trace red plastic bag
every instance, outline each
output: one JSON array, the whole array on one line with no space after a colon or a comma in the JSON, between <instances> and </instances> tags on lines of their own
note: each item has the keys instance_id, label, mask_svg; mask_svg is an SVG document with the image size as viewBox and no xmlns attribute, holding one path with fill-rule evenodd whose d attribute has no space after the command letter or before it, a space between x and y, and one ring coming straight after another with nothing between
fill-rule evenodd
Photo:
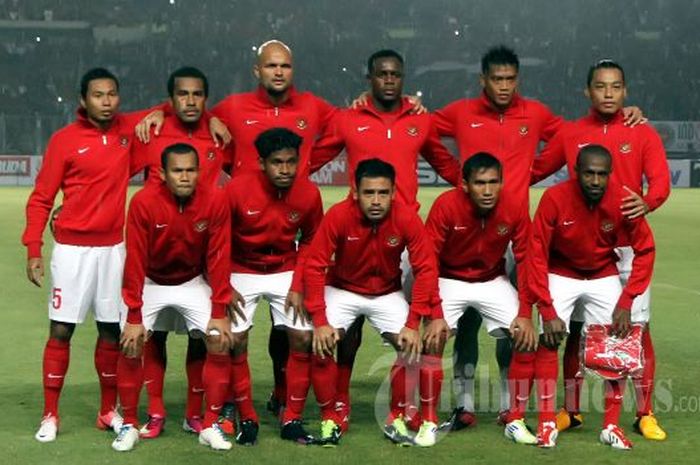
<instances>
[{"instance_id":1,"label":"red plastic bag","mask_svg":"<svg viewBox=\"0 0 700 465\"><path fill-rule=\"evenodd\" d=\"M612 380L639 376L643 368L642 336L644 325L634 324L629 335L623 339L612 335L612 325L591 324L584 329L581 347L581 371L593 374L604 379Z\"/></svg>"}]
</instances>

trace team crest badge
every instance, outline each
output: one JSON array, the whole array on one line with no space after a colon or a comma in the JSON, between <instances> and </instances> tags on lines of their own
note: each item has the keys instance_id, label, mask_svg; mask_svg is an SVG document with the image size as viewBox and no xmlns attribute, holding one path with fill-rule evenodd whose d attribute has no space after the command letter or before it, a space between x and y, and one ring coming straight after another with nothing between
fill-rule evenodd
<instances>
[{"instance_id":1,"label":"team crest badge","mask_svg":"<svg viewBox=\"0 0 700 465\"><path fill-rule=\"evenodd\" d=\"M294 223L299 221L300 217L300 213L294 210L293 210L289 212L288 217L289 221Z\"/></svg>"},{"instance_id":2,"label":"team crest badge","mask_svg":"<svg viewBox=\"0 0 700 465\"><path fill-rule=\"evenodd\" d=\"M418 136L419 132L417 127L413 126L411 126L407 128L407 134L410 136L414 137Z\"/></svg>"},{"instance_id":3,"label":"team crest badge","mask_svg":"<svg viewBox=\"0 0 700 465\"><path fill-rule=\"evenodd\" d=\"M389 247L394 247L398 246L399 242L399 238L396 236L392 235L387 238L387 245L391 246Z\"/></svg>"},{"instance_id":4,"label":"team crest badge","mask_svg":"<svg viewBox=\"0 0 700 465\"><path fill-rule=\"evenodd\" d=\"M528 127L529 126L523 125L519 127L519 133L522 137L523 136L527 135L529 130Z\"/></svg>"},{"instance_id":5,"label":"team crest badge","mask_svg":"<svg viewBox=\"0 0 700 465\"><path fill-rule=\"evenodd\" d=\"M620 144L620 152L623 154L629 154L632 150L632 148L631 143L627 142Z\"/></svg>"},{"instance_id":6,"label":"team crest badge","mask_svg":"<svg viewBox=\"0 0 700 465\"><path fill-rule=\"evenodd\" d=\"M308 122L307 124L306 120L300 118L299 120L298 118L296 125L298 129L303 130L307 128L308 126Z\"/></svg>"},{"instance_id":7,"label":"team crest badge","mask_svg":"<svg viewBox=\"0 0 700 465\"><path fill-rule=\"evenodd\" d=\"M210 149L207 154L207 159L211 161L215 159L216 156L214 150L212 149Z\"/></svg>"},{"instance_id":8,"label":"team crest badge","mask_svg":"<svg viewBox=\"0 0 700 465\"><path fill-rule=\"evenodd\" d=\"M496 231L497 235L502 236L508 235L509 229L508 225L504 224L499 224L498 226L497 224Z\"/></svg>"},{"instance_id":9,"label":"team crest badge","mask_svg":"<svg viewBox=\"0 0 700 465\"><path fill-rule=\"evenodd\" d=\"M197 232L202 232L207 229L208 225L208 221L207 220L203 220L198 222L194 224L194 230Z\"/></svg>"},{"instance_id":10,"label":"team crest badge","mask_svg":"<svg viewBox=\"0 0 700 465\"><path fill-rule=\"evenodd\" d=\"M121 136L120 141L120 142L121 147L127 147L129 142L129 139L125 136Z\"/></svg>"},{"instance_id":11,"label":"team crest badge","mask_svg":"<svg viewBox=\"0 0 700 465\"><path fill-rule=\"evenodd\" d=\"M614 229L614 225L611 221L607 220L604 220L601 224L601 230L604 232L609 232L613 230Z\"/></svg>"}]
</instances>

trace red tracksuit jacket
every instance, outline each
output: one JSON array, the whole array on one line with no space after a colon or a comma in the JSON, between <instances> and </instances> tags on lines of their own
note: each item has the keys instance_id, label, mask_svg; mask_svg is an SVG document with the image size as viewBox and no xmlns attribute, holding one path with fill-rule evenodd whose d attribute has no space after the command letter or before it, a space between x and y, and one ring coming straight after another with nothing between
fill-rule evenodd
<instances>
[{"instance_id":1,"label":"red tracksuit jacket","mask_svg":"<svg viewBox=\"0 0 700 465\"><path fill-rule=\"evenodd\" d=\"M437 264L425 229L414 209L395 201L387 215L379 224L369 223L354 199L347 199L330 208L323 220L307 254L305 273L305 294L304 303L317 327L327 324L324 291L327 269L329 285L359 294L374 296L389 294L401 289L400 257L404 248L408 248L409 256L415 279L410 310L406 326L416 330L422 316L430 316L431 296L437 288Z\"/></svg>"},{"instance_id":2,"label":"red tracksuit jacket","mask_svg":"<svg viewBox=\"0 0 700 465\"><path fill-rule=\"evenodd\" d=\"M34 187L26 205L26 227L21 241L28 248L28 258L41 257L42 236L58 190L63 190L63 208L55 222L54 231L56 242L64 244L83 246L110 246L123 242L123 234L127 186L130 175L130 153L134 136L134 127L149 110L126 114L118 113L108 130L104 131L90 123L84 110L78 109L77 120L54 133L50 139Z\"/></svg>"},{"instance_id":3,"label":"red tracksuit jacket","mask_svg":"<svg viewBox=\"0 0 700 465\"><path fill-rule=\"evenodd\" d=\"M540 202L533 221L527 253L526 274L530 296L545 321L556 317L548 287L548 273L584 280L601 278L618 274L616 263L618 258L614 250L622 233L629 237L635 254L630 277L617 303L617 307L629 310L634 298L644 292L650 283L655 255L655 247L652 233L644 217L631 221L624 218L620 210L620 203L625 194L621 187L612 182L599 204L591 207L587 204L577 180L569 180L546 190Z\"/></svg>"},{"instance_id":4,"label":"red tracksuit jacket","mask_svg":"<svg viewBox=\"0 0 700 465\"><path fill-rule=\"evenodd\" d=\"M532 177L533 184L559 170L562 166L567 165L570 177L575 178L575 168L577 155L581 148L590 144L602 145L610 151L613 161L612 179L619 185L625 185L639 194L643 194L642 181L645 176L648 182L648 192L642 197L652 211L659 207L670 195L670 174L662 141L655 129L650 124L643 124L632 127L625 126L621 111L610 121L605 122L593 108L588 115L574 122L567 123L547 145L534 162Z\"/></svg>"},{"instance_id":5,"label":"red tracksuit jacket","mask_svg":"<svg viewBox=\"0 0 700 465\"><path fill-rule=\"evenodd\" d=\"M349 166L348 178L354 181L354 173L358 163L363 160L376 157L391 164L396 169L396 182L398 197L402 202L418 210L420 206L416 198L418 189L417 168L418 154L422 155L440 175L453 185L459 186L461 178L461 168L459 163L442 144L430 116L426 114L416 115L411 113L412 105L404 98L400 110L390 113L379 112L370 99L367 105L358 109L348 109L336 113L325 132L316 143L311 155L311 172L315 172L346 148Z\"/></svg>"},{"instance_id":6,"label":"red tracksuit jacket","mask_svg":"<svg viewBox=\"0 0 700 465\"><path fill-rule=\"evenodd\" d=\"M159 170L161 166L161 155L163 150L170 145L177 143L185 143L193 146L197 151L199 158L199 174L198 185L203 185L211 187L216 187L224 165L230 157L222 147L217 148L209 132L208 118L202 117L193 130L186 126L173 113L167 113L159 137L152 136L149 143L145 144L136 139L133 148L133 163L132 172L148 168L147 185L153 184L157 185L162 182L159 175Z\"/></svg>"},{"instance_id":7,"label":"red tracksuit jacket","mask_svg":"<svg viewBox=\"0 0 700 465\"><path fill-rule=\"evenodd\" d=\"M147 186L134 195L130 203L127 222L126 247L127 251L122 288L123 298L128 308L127 322L132 323L141 323L142 293L146 276L159 285L179 285L205 273L212 290L212 318L223 318L226 313L226 306L232 299L229 261L231 236L229 211L222 191L209 189L205 186L198 186L191 199L181 207L165 184Z\"/></svg>"},{"instance_id":8,"label":"red tracksuit jacket","mask_svg":"<svg viewBox=\"0 0 700 465\"><path fill-rule=\"evenodd\" d=\"M528 212L522 201L516 203L508 193L502 193L494 210L486 217L479 216L477 210L468 195L461 189L453 189L440 195L433 204L426 222L426 229L431 239L438 258L440 277L470 282L485 282L506 274L504 255L511 240L516 261L518 285L521 294L526 288L524 264L530 223ZM529 308L522 307L521 316L530 317Z\"/></svg>"},{"instance_id":9,"label":"red tracksuit jacket","mask_svg":"<svg viewBox=\"0 0 700 465\"><path fill-rule=\"evenodd\" d=\"M321 196L318 188L306 178L297 176L291 188L285 191L276 189L262 171L257 171L237 176L228 183L225 190L231 214L232 233L231 256L231 272L243 273L266 274L294 270L291 291L304 292L302 283L304 259L307 249L317 230L323 216L323 210ZM298 249L295 241L300 231Z\"/></svg>"},{"instance_id":10,"label":"red tracksuit jacket","mask_svg":"<svg viewBox=\"0 0 700 465\"><path fill-rule=\"evenodd\" d=\"M216 105L211 112L227 125L233 137L232 172L234 176L246 171L259 171L258 153L253 143L258 135L268 129L276 127L283 127L293 131L304 139L300 151L300 159L298 177L308 177L309 171L310 152L317 137L324 129L336 109L326 101L308 92L297 92L292 87L287 101L279 106L274 106L269 100L266 92L260 85L256 91L231 95Z\"/></svg>"},{"instance_id":11,"label":"red tracksuit jacket","mask_svg":"<svg viewBox=\"0 0 700 465\"><path fill-rule=\"evenodd\" d=\"M530 182L530 172L539 143L551 139L562 124L563 119L555 115L542 103L515 95L510 106L503 113L495 109L483 92L479 98L458 100L437 111L434 116L440 135L455 138L462 162L477 152L487 152L497 157L503 164L504 189L515 193L517 199L528 199L528 190Z\"/></svg>"}]
</instances>

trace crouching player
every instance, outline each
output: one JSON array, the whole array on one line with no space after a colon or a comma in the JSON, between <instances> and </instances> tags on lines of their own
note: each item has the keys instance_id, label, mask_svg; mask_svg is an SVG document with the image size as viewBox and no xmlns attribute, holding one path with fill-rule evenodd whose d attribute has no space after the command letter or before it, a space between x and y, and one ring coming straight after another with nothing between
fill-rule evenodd
<instances>
[{"instance_id":1,"label":"crouching player","mask_svg":"<svg viewBox=\"0 0 700 465\"><path fill-rule=\"evenodd\" d=\"M137 408L143 380L142 348L160 313L167 308L173 308L185 319L189 334L205 337L208 352L203 371L206 406L202 430L199 435L199 442L214 449L226 450L233 446L222 433L217 423L219 412L227 393L230 369L228 350L231 341L230 320L226 312L233 296L229 280L230 220L225 200L221 194L197 185L199 167L197 151L191 146L179 143L166 147L162 154L161 184L146 187L135 195L130 204L127 221L127 252L123 284L123 298L129 310L124 319L121 340L121 352L117 369L119 393L124 414L124 425L111 447L118 451L130 451L139 440Z\"/></svg>"},{"instance_id":2,"label":"crouching player","mask_svg":"<svg viewBox=\"0 0 700 465\"><path fill-rule=\"evenodd\" d=\"M439 290L444 317L451 334L456 334L459 319L469 307L476 309L481 316L490 335L497 338L514 337L516 350L511 366L511 382L529 382L518 379L522 374L521 359L532 362L536 340L530 313L520 302L525 302L506 276L504 255L511 240L516 261L519 290L524 291L524 264L530 221L526 202L503 191L503 176L501 162L491 154L480 152L467 159L462 168L463 186L446 192L436 198L425 224L439 261ZM441 314L434 312L433 318L426 328L424 340L428 353L437 353L436 368L441 366L439 362L444 344L440 344ZM521 418L515 414L506 426L506 436L520 443L536 444L536 439L528 430ZM416 444L427 446L435 443L435 425L431 428L422 428L416 438ZM426 356L423 360L424 366L430 358ZM419 380L423 391L423 375Z\"/></svg>"},{"instance_id":3,"label":"crouching player","mask_svg":"<svg viewBox=\"0 0 700 465\"><path fill-rule=\"evenodd\" d=\"M397 358L391 370L391 390L390 413L383 428L385 436L399 445L410 445L414 442L408 433L403 411L406 406L406 366L417 360L422 348L418 330L421 317L430 315L430 297L437 284L437 266L424 227L415 210L395 201L395 171L391 165L375 158L358 162L355 173L355 189L351 197L329 209L323 220L308 252L304 277L306 288L304 301L314 324L314 353L328 359L334 378L337 374L332 356L335 346L352 323L360 316L365 316L370 323L397 351ZM407 303L401 288L401 255L404 248L408 249L410 262L415 278L411 305ZM328 436L322 427L322 440Z\"/></svg>"},{"instance_id":4,"label":"crouching player","mask_svg":"<svg viewBox=\"0 0 700 465\"><path fill-rule=\"evenodd\" d=\"M625 218L620 207L623 198L629 195L620 185L608 183L612 170L611 153L601 145L588 145L579 151L576 162L577 178L548 189L542 197L534 219L529 243L527 269L528 291L542 318L540 345L536 353L535 372L538 389L538 406L540 418L538 437L540 447L552 447L556 445L557 432L555 421L556 383L558 374L557 346L566 335L575 304L584 308L584 326L590 324L611 324L613 335L624 337L628 334L632 323L646 323L644 311L631 310L634 298L643 293L650 283L655 253L654 239L646 220L641 217L633 220ZM617 449L630 449L632 445L618 425L624 385L624 380L605 381L605 412L600 441ZM622 289L616 265L617 258L614 249L621 236L630 238L634 256L630 278Z\"/></svg>"},{"instance_id":5,"label":"crouching player","mask_svg":"<svg viewBox=\"0 0 700 465\"><path fill-rule=\"evenodd\" d=\"M311 370L312 327L302 308L302 281L304 256L323 215L321 196L317 187L307 179L296 177L302 138L286 128L273 128L263 132L256 138L255 143L262 170L237 175L225 188L233 226L231 249L231 283L236 289L235 299L244 318L236 318L232 327L234 338L232 353L232 394L239 416L237 442L244 445L253 445L256 441L258 429L258 418L252 402L251 378L247 358L248 337L257 305L262 298L269 301L274 326L286 330L290 349L286 370L287 397L285 410L282 415L281 438L302 443L313 443L313 438L302 428L302 416L309 387L312 383L323 415L334 408L334 382L329 384L327 370Z\"/></svg>"}]
</instances>

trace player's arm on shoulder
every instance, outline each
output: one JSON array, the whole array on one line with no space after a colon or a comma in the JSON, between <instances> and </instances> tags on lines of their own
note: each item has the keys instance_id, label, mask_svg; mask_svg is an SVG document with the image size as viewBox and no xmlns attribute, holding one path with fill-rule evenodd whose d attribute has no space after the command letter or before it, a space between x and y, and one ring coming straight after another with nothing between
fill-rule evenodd
<instances>
[{"instance_id":1,"label":"player's arm on shoulder","mask_svg":"<svg viewBox=\"0 0 700 465\"><path fill-rule=\"evenodd\" d=\"M540 141L547 142L549 141L561 130L565 123L565 121L563 117L553 113L549 107L540 102L535 103L540 106L540 112L539 117L542 127L540 134Z\"/></svg>"},{"instance_id":2,"label":"player's arm on shoulder","mask_svg":"<svg viewBox=\"0 0 700 465\"><path fill-rule=\"evenodd\" d=\"M453 102L442 108L437 110L431 114L432 121L434 123L439 135L445 137L455 137L457 131L459 108L462 103L460 100Z\"/></svg>"},{"instance_id":3,"label":"player's arm on shoulder","mask_svg":"<svg viewBox=\"0 0 700 465\"><path fill-rule=\"evenodd\" d=\"M640 107L634 106L627 106L622 109L624 120L623 124L627 126L632 127L642 124L648 123L648 118L646 118L642 111Z\"/></svg>"}]
</instances>

